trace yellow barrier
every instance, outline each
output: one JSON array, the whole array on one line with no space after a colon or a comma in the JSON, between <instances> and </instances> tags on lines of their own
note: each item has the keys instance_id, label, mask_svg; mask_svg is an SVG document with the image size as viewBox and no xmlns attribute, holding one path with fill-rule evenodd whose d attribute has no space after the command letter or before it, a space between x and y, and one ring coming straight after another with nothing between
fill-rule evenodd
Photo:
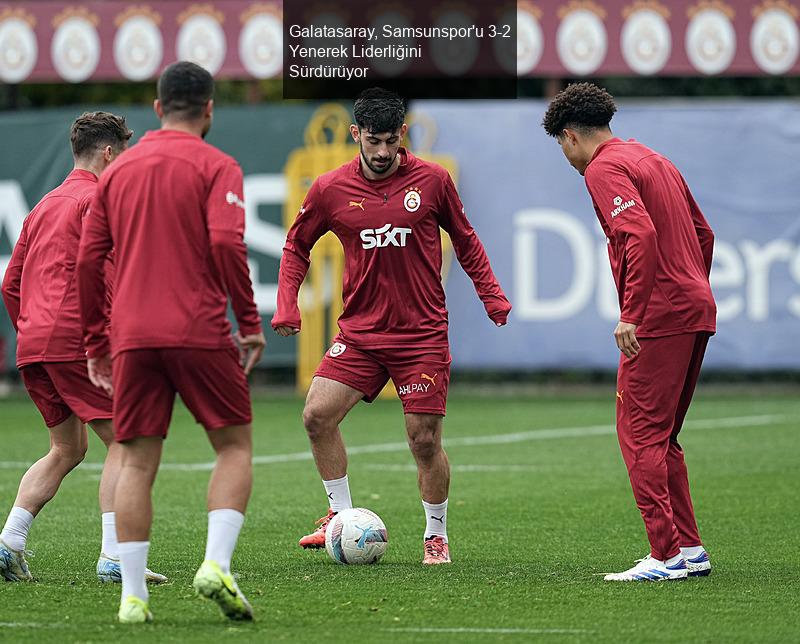
<instances>
[{"instance_id":1,"label":"yellow barrier","mask_svg":"<svg viewBox=\"0 0 800 644\"><path fill-rule=\"evenodd\" d=\"M330 341L338 331L337 321L342 312L343 306L341 295L344 258L343 250L338 240L331 232L318 241L311 253L311 266L300 293L299 302L302 318L302 331L298 336L296 385L299 392L305 392ZM287 186L287 196L284 206L283 224L288 228L294 221L308 190L316 177L350 161L358 154L358 146L353 143L349 130L351 119L349 112L340 104L323 104L312 116L305 130L304 147L294 150L289 156L284 170ZM413 149L416 155L439 164L448 169L454 181L457 181L457 164L451 156L429 154L436 137L435 124L429 119L410 113L407 119L411 131L405 145L412 149L408 142L413 138L418 144ZM443 279L449 267L452 249L449 237L442 230L443 266ZM381 394L382 398L397 396L391 381Z\"/></svg>"}]
</instances>

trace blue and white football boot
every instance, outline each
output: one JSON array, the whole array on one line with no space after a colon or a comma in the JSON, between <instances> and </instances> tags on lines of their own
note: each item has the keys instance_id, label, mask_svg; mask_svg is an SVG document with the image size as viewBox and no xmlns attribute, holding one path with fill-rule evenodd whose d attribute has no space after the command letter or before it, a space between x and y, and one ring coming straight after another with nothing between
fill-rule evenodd
<instances>
[{"instance_id":1,"label":"blue and white football boot","mask_svg":"<svg viewBox=\"0 0 800 644\"><path fill-rule=\"evenodd\" d=\"M118 558L113 558L101 553L97 563L96 569L97 577L101 582L112 583L122 583L120 562ZM160 584L169 581L167 577L161 574L155 573L148 568L145 568L145 579L147 583L156 584Z\"/></svg>"},{"instance_id":2,"label":"blue and white football boot","mask_svg":"<svg viewBox=\"0 0 800 644\"><path fill-rule=\"evenodd\" d=\"M648 554L644 559L638 560L636 565L632 568L624 572L607 574L604 578L605 581L658 581L679 580L686 579L688 574L688 570L686 561L683 557L676 563L668 567L665 562L654 559Z\"/></svg>"},{"instance_id":3,"label":"blue and white football boot","mask_svg":"<svg viewBox=\"0 0 800 644\"><path fill-rule=\"evenodd\" d=\"M684 548L681 548L681 552L686 560L688 572L688 576L692 577L701 576L707 576L711 574L712 567L709 555L704 549L700 554L694 557L689 557L686 553Z\"/></svg>"},{"instance_id":4,"label":"blue and white football boot","mask_svg":"<svg viewBox=\"0 0 800 644\"><path fill-rule=\"evenodd\" d=\"M29 570L25 555L33 556L30 551L20 551L14 550L8 546L5 542L0 539L0 576L7 581L32 581L33 578Z\"/></svg>"}]
</instances>

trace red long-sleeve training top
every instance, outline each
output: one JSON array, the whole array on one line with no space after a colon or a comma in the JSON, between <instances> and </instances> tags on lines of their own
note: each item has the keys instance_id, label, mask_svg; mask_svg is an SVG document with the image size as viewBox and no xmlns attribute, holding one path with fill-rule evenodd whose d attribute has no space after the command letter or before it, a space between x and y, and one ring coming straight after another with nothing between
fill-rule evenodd
<instances>
[{"instance_id":1,"label":"red long-sleeve training top","mask_svg":"<svg viewBox=\"0 0 800 644\"><path fill-rule=\"evenodd\" d=\"M134 349L173 347L211 349L233 347L230 324L226 315L228 294L241 333L247 335L261 332L261 322L253 298L244 239L243 173L235 160L196 136L172 130L149 131L137 144L122 154L101 176L92 210L85 220L78 261L80 303L88 353L91 358L110 352L102 304L104 289L101 259L113 245L115 253L115 290L111 313L111 349L113 354Z\"/></svg>"},{"instance_id":2,"label":"red long-sleeve training top","mask_svg":"<svg viewBox=\"0 0 800 644\"><path fill-rule=\"evenodd\" d=\"M436 346L447 342L448 316L441 277L442 257L440 228L449 233L458 261L472 281L489 317L496 323L505 323L511 306L496 279L482 244L465 215L464 208L448 172L440 166L417 158L401 147L399 169L388 178L376 181L367 180L362 172L359 158L319 177L313 184L287 237L280 268L277 310L272 320L272 327L285 326L300 328L300 313L297 303L298 291L308 269L310 251L317 240L328 231L333 231L344 247L345 262L342 292L344 308L338 322L343 337L356 346L375 348L413 346Z\"/></svg>"},{"instance_id":3,"label":"red long-sleeve training top","mask_svg":"<svg viewBox=\"0 0 800 644\"><path fill-rule=\"evenodd\" d=\"M711 271L714 235L681 174L668 159L636 141L614 138L600 144L586 170L584 178L600 223L607 238L611 267L618 290L622 321L637 325L637 337L657 337L704 331L713 333L716 329L716 307L708 278Z\"/></svg>"}]
</instances>

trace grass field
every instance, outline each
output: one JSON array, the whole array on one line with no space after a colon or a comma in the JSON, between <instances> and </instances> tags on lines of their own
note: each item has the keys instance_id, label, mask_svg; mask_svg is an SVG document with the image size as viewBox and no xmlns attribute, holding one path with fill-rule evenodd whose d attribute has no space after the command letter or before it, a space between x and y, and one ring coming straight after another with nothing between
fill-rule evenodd
<instances>
[{"instance_id":1,"label":"grass field","mask_svg":"<svg viewBox=\"0 0 800 644\"><path fill-rule=\"evenodd\" d=\"M390 546L382 563L368 567L338 567L321 552L303 552L295 543L325 509L324 495L299 421L302 401L290 397L256 401L255 489L234 563L240 585L255 606L256 623L227 624L214 606L194 598L190 583L203 554L206 522L204 500L211 449L184 409L176 410L156 489L150 565L172 579L168 585L150 589L155 624L128 628L115 623L120 588L101 584L93 577L100 532L96 496L102 447L94 438L85 464L69 476L55 500L38 516L29 541L36 583L0 585L0 641L156 642L309 641L466 642L515 641L578 642L780 642L799 641L798 483L800 479L800 397L791 393L709 394L698 396L683 437L701 531L715 565L711 577L663 584L608 584L598 573L625 569L649 550L613 432L613 389L609 394L509 397L453 394L445 427L453 473L448 523L454 564L430 569L421 565L421 535L424 525L411 458L404 445L399 403L390 400L357 407L342 427L352 452L349 471L354 502L377 511L388 525ZM43 453L48 437L32 404L24 398L0 401L3 444L0 460L0 521L10 507L23 466Z\"/></svg>"}]
</instances>

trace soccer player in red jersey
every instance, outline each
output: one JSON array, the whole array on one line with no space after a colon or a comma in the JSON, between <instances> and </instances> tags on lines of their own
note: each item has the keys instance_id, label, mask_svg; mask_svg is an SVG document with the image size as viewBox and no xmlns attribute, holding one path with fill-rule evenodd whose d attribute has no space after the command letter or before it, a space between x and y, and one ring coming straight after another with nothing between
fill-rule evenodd
<instances>
[{"instance_id":1,"label":"soccer player in red jersey","mask_svg":"<svg viewBox=\"0 0 800 644\"><path fill-rule=\"evenodd\" d=\"M604 90L590 83L571 84L552 100L542 123L547 133L557 139L567 160L584 178L598 218L608 241L610 263L619 294L620 319L614 333L620 353L616 398L617 433L635 497L643 518L651 549L649 555L625 572L605 576L608 581L669 580L710 574L711 564L699 535L692 504L684 456L678 437L695 389L709 337L715 332L716 306L709 283L714 235L679 171L668 159L634 140L624 141L612 135L609 124L617 108L612 97Z\"/></svg>"},{"instance_id":2,"label":"soccer player in red jersey","mask_svg":"<svg viewBox=\"0 0 800 644\"><path fill-rule=\"evenodd\" d=\"M347 456L338 425L358 400L372 401L391 377L402 402L409 445L417 463L421 496L426 518L424 538L424 564L437 564L450 562L446 523L450 469L441 439L451 359L448 342L448 318L441 276L442 258L440 228L449 233L459 262L472 280L490 318L498 327L505 324L511 307L493 273L482 245L468 220L451 178L444 168L417 158L400 145L406 132L404 101L389 91L375 88L364 91L355 102L351 133L361 152L354 160L315 179L288 235L281 262L277 309L271 325L282 336L296 334L301 324L297 293L308 269L311 248L322 235L332 230L344 246L345 264L343 287L344 310L338 322L340 331L322 360L308 392L303 419L331 508L314 532L299 541L303 548L323 548L326 524L339 511L352 507L347 475Z\"/></svg>"},{"instance_id":3,"label":"soccer player in red jersey","mask_svg":"<svg viewBox=\"0 0 800 644\"><path fill-rule=\"evenodd\" d=\"M132 134L123 118L107 112L84 113L72 124L70 137L75 167L61 185L46 195L25 220L2 284L4 302L17 334L17 364L26 388L50 431L50 450L24 474L12 509L0 534L0 576L8 580L30 580L31 576L24 555L28 534L34 518L57 491L64 477L83 460L88 445L85 423L89 424L108 448L100 484L99 501L102 517L102 545L97 567L98 577L104 581L120 581L113 505L114 490L121 465L119 448L113 442L111 397L93 386L89 379L79 313L75 269L82 223L90 209L98 178L115 158L125 149ZM149 581L160 582L167 578L148 571Z\"/></svg>"},{"instance_id":4,"label":"soccer player in red jersey","mask_svg":"<svg viewBox=\"0 0 800 644\"><path fill-rule=\"evenodd\" d=\"M78 259L78 280L90 375L95 383L114 394L115 439L122 444L122 466L116 491L117 523L123 587L118 619L127 624L152 620L144 578L152 516L151 492L177 392L204 429L217 456L208 491L208 537L205 557L193 584L199 595L215 600L230 619L252 619L252 610L229 570L252 485L251 408L246 375L261 356L265 341L253 296L244 241L243 174L235 160L203 141L213 119L213 78L194 63L178 62L167 67L159 79L155 110L162 123L161 130L150 132L117 160L99 182L93 208L86 221ZM102 260L113 246L115 255L115 287L108 335ZM238 351L226 313L229 296L238 325Z\"/></svg>"}]
</instances>

